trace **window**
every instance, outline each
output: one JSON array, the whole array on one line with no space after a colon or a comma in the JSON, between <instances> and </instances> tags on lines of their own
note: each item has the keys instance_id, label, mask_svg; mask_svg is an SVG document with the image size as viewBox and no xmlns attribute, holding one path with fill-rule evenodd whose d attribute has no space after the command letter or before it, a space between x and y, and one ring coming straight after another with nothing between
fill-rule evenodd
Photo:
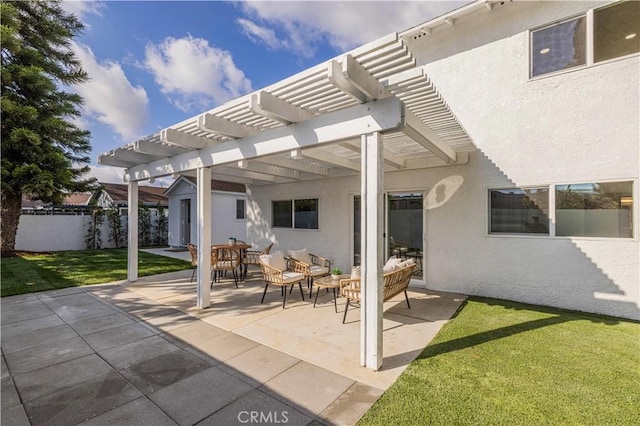
<instances>
[{"instance_id":1,"label":"window","mask_svg":"<svg viewBox=\"0 0 640 426\"><path fill-rule=\"evenodd\" d=\"M598 9L594 11L594 61L598 62L635 53L640 52L640 3L636 1L629 1Z\"/></svg>"},{"instance_id":2,"label":"window","mask_svg":"<svg viewBox=\"0 0 640 426\"><path fill-rule=\"evenodd\" d=\"M522 189L518 188L508 189L490 190L490 233L538 234L549 235L549 190L545 187L531 188Z\"/></svg>"},{"instance_id":3,"label":"window","mask_svg":"<svg viewBox=\"0 0 640 426\"><path fill-rule=\"evenodd\" d=\"M236 199L236 219L240 220L241 219L245 219L246 215L245 211L246 211L245 203L245 199Z\"/></svg>"},{"instance_id":4,"label":"window","mask_svg":"<svg viewBox=\"0 0 640 426\"><path fill-rule=\"evenodd\" d=\"M294 201L294 212L295 217L294 222L294 227L297 229L318 229L318 199L303 199Z\"/></svg>"},{"instance_id":5,"label":"window","mask_svg":"<svg viewBox=\"0 0 640 426\"><path fill-rule=\"evenodd\" d=\"M615 182L613 183L594 183L567 185L559 185L555 186L556 196L556 236L580 236L599 237L632 238L633 234L632 220L633 216L633 182Z\"/></svg>"},{"instance_id":6,"label":"window","mask_svg":"<svg viewBox=\"0 0 640 426\"><path fill-rule=\"evenodd\" d=\"M586 17L581 17L572 20L552 25L532 32L531 46L532 64L531 77L586 64L586 60Z\"/></svg>"},{"instance_id":7,"label":"window","mask_svg":"<svg viewBox=\"0 0 640 426\"><path fill-rule=\"evenodd\" d=\"M306 199L275 201L272 202L273 219L273 227L301 229L318 229L318 198L313 199Z\"/></svg>"},{"instance_id":8,"label":"window","mask_svg":"<svg viewBox=\"0 0 640 426\"><path fill-rule=\"evenodd\" d=\"M291 199L287 201L272 201L273 221L273 227L277 227L292 228L293 223L292 220L292 204Z\"/></svg>"},{"instance_id":9,"label":"window","mask_svg":"<svg viewBox=\"0 0 640 426\"><path fill-rule=\"evenodd\" d=\"M624 1L589 11L583 15L537 29L531 31L530 47L531 51L531 65L530 76L534 77L579 66L587 65L640 52L640 2L634 1Z\"/></svg>"}]
</instances>

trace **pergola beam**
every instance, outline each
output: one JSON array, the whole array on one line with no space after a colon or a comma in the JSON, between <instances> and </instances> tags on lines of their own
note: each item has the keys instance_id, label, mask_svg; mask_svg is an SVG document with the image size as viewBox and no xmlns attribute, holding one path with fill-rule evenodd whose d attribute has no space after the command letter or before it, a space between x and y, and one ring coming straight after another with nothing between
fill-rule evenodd
<instances>
[{"instance_id":1,"label":"pergola beam","mask_svg":"<svg viewBox=\"0 0 640 426\"><path fill-rule=\"evenodd\" d=\"M307 158L345 168L358 172L360 172L360 164L356 162L327 152L314 149L307 149L302 151L302 155Z\"/></svg>"},{"instance_id":2,"label":"pergola beam","mask_svg":"<svg viewBox=\"0 0 640 426\"><path fill-rule=\"evenodd\" d=\"M206 147L198 151L193 151L170 158L129 168L125 176L125 180L146 180L152 177L159 177L204 167L217 166L236 162L243 159L249 159L289 152L295 149L308 148L356 137L369 132L380 132L397 129L402 123L402 104L396 97L389 97L375 102L363 104L317 116L303 122L288 126L283 126L264 131L259 134Z\"/></svg>"},{"instance_id":3,"label":"pergola beam","mask_svg":"<svg viewBox=\"0 0 640 426\"><path fill-rule=\"evenodd\" d=\"M280 167L298 171L300 172L304 172L322 176L329 176L329 171L327 167L322 166L303 162L289 158L272 156L270 157L264 157L260 158L260 162Z\"/></svg>"},{"instance_id":4,"label":"pergola beam","mask_svg":"<svg viewBox=\"0 0 640 426\"><path fill-rule=\"evenodd\" d=\"M261 173L268 175L293 179L300 179L300 173L294 170L276 166L258 161L250 160L252 161L243 160L238 161L238 167L243 170L251 171Z\"/></svg>"},{"instance_id":5,"label":"pergola beam","mask_svg":"<svg viewBox=\"0 0 640 426\"><path fill-rule=\"evenodd\" d=\"M114 151L114 158L122 161L134 163L147 162L158 160L163 157L156 155L151 155L147 154L139 153L133 150L123 149L119 148Z\"/></svg>"},{"instance_id":6,"label":"pergola beam","mask_svg":"<svg viewBox=\"0 0 640 426\"><path fill-rule=\"evenodd\" d=\"M385 148L383 148L384 162L387 165L397 168L405 168L406 164L406 160L402 157L396 154ZM343 147L359 153L361 152L361 145L359 141L353 140L338 144Z\"/></svg>"},{"instance_id":7,"label":"pergola beam","mask_svg":"<svg viewBox=\"0 0 640 426\"><path fill-rule=\"evenodd\" d=\"M403 109L403 120L400 130L415 141L430 151L435 155L447 163L456 162L456 151L444 141L415 115L405 107Z\"/></svg>"},{"instance_id":8,"label":"pergola beam","mask_svg":"<svg viewBox=\"0 0 640 426\"><path fill-rule=\"evenodd\" d=\"M232 138L240 138L251 135L257 134L258 130L252 127L237 123L230 120L207 113L198 117L198 127L200 130L215 134Z\"/></svg>"},{"instance_id":9,"label":"pergola beam","mask_svg":"<svg viewBox=\"0 0 640 426\"><path fill-rule=\"evenodd\" d=\"M174 129L169 128L161 131L160 136L160 140L163 142L176 145L187 148L196 149L200 149L212 145L214 141L201 137L188 134Z\"/></svg>"},{"instance_id":10,"label":"pergola beam","mask_svg":"<svg viewBox=\"0 0 640 426\"><path fill-rule=\"evenodd\" d=\"M170 157L184 153L188 151L188 149L173 145L167 145L159 143L155 143L147 140L142 140L134 142L134 151L140 153L154 155L162 157Z\"/></svg>"},{"instance_id":11,"label":"pergola beam","mask_svg":"<svg viewBox=\"0 0 640 426\"><path fill-rule=\"evenodd\" d=\"M240 176L249 179L263 181L273 183L275 182L275 177L274 175L246 170L235 167L229 166L218 166L212 169L217 174L223 175Z\"/></svg>"},{"instance_id":12,"label":"pergola beam","mask_svg":"<svg viewBox=\"0 0 640 426\"><path fill-rule=\"evenodd\" d=\"M136 165L136 163L129 162L120 160L115 158L113 150L112 152L101 154L98 158L98 164L102 165L109 166L124 168L128 168L132 167Z\"/></svg>"},{"instance_id":13,"label":"pergola beam","mask_svg":"<svg viewBox=\"0 0 640 426\"><path fill-rule=\"evenodd\" d=\"M315 117L312 113L287 102L265 91L261 91L256 94L253 94L250 99L250 109L257 114L280 122L284 124L297 123Z\"/></svg>"},{"instance_id":14,"label":"pergola beam","mask_svg":"<svg viewBox=\"0 0 640 426\"><path fill-rule=\"evenodd\" d=\"M329 63L328 68L328 78L335 87L350 95L359 102L363 103L387 97L391 95L381 82L376 79L366 68L356 61L352 55L346 55L341 63L334 60Z\"/></svg>"}]
</instances>

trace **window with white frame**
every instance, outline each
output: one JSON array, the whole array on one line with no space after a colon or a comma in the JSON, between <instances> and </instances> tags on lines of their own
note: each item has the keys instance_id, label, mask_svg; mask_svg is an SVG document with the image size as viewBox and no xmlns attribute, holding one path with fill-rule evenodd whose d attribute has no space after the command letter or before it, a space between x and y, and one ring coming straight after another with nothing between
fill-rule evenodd
<instances>
[{"instance_id":1,"label":"window with white frame","mask_svg":"<svg viewBox=\"0 0 640 426\"><path fill-rule=\"evenodd\" d=\"M246 200L244 199L236 199L236 219L239 220L245 219L246 215Z\"/></svg>"},{"instance_id":2,"label":"window with white frame","mask_svg":"<svg viewBox=\"0 0 640 426\"><path fill-rule=\"evenodd\" d=\"M531 234L540 234L549 235L549 187L538 187L536 188L521 188L495 189L489 191L490 203L490 233Z\"/></svg>"},{"instance_id":3,"label":"window with white frame","mask_svg":"<svg viewBox=\"0 0 640 426\"><path fill-rule=\"evenodd\" d=\"M589 183L565 185L555 185L555 192L556 236L576 236L622 238L633 238L633 182L608 182L606 183Z\"/></svg>"},{"instance_id":4,"label":"window with white frame","mask_svg":"<svg viewBox=\"0 0 640 426\"><path fill-rule=\"evenodd\" d=\"M489 189L489 234L532 234L554 236L620 238L633 238L634 234L633 213L634 205L632 181L619 181L570 184L561 184L531 188ZM553 211L555 227L550 227L549 211Z\"/></svg>"},{"instance_id":5,"label":"window with white frame","mask_svg":"<svg viewBox=\"0 0 640 426\"><path fill-rule=\"evenodd\" d=\"M309 199L284 200L272 201L272 221L273 227L283 228L304 229L318 229L318 198L311 198Z\"/></svg>"},{"instance_id":6,"label":"window with white frame","mask_svg":"<svg viewBox=\"0 0 640 426\"><path fill-rule=\"evenodd\" d=\"M563 70L595 63L640 52L640 2L634 1L623 1L589 11L579 16L539 28L531 31L530 49L531 53L530 76L534 77Z\"/></svg>"}]
</instances>

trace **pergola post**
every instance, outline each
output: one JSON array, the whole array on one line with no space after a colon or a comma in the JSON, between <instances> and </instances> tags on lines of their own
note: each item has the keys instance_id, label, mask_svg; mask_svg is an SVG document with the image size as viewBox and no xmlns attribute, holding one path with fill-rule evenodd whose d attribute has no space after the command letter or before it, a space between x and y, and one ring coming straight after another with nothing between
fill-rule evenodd
<instances>
[{"instance_id":1,"label":"pergola post","mask_svg":"<svg viewBox=\"0 0 640 426\"><path fill-rule=\"evenodd\" d=\"M198 247L197 290L197 308L206 308L210 306L211 247L211 168L202 167L197 169L197 243Z\"/></svg>"},{"instance_id":2,"label":"pergola post","mask_svg":"<svg viewBox=\"0 0 640 426\"><path fill-rule=\"evenodd\" d=\"M377 371L382 365L383 357L383 342L382 327L383 323L382 276L382 264L384 247L383 232L383 146L381 133L375 132L361 136L361 246L362 272L361 331L361 365Z\"/></svg>"},{"instance_id":3,"label":"pergola post","mask_svg":"<svg viewBox=\"0 0 640 426\"><path fill-rule=\"evenodd\" d=\"M128 264L127 269L129 282L134 282L138 280L138 181L130 181L128 184Z\"/></svg>"}]
</instances>

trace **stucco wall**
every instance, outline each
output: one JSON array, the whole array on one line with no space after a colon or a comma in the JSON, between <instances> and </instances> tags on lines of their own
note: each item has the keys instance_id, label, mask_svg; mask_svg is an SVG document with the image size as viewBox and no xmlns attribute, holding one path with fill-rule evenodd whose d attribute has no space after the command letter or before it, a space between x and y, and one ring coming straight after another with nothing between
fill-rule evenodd
<instances>
[{"instance_id":1,"label":"stucco wall","mask_svg":"<svg viewBox=\"0 0 640 426\"><path fill-rule=\"evenodd\" d=\"M448 30L437 32L410 46L417 58L477 146L467 165L385 174L386 190L421 190L425 192L426 284L429 288L509 299L538 304L640 319L640 246L638 242L638 178L640 167L640 108L639 89L640 63L638 55L556 75L530 80L528 76L528 29L588 9L592 4L580 2L514 2L472 19L461 20ZM487 233L488 211L487 192L489 188L591 182L602 180L634 180L634 239L572 238L529 236L494 236ZM344 269L351 265L351 246L352 194L359 192L359 177L353 177L250 188L248 239L261 246L273 241L281 249L306 247L313 252L333 258L336 265ZM270 229L272 200L319 197L319 231Z\"/></svg>"},{"instance_id":2,"label":"stucco wall","mask_svg":"<svg viewBox=\"0 0 640 426\"><path fill-rule=\"evenodd\" d=\"M247 220L236 220L236 199L246 199L246 194L216 191L212 191L211 207L212 217L212 243L220 243L225 242L232 236L240 240L246 240L246 236ZM181 210L181 200L186 199L191 199L191 226L190 235L192 243L197 244L197 204L195 188L183 182L169 195L169 208L172 214L169 218L169 246L180 246L182 213Z\"/></svg>"}]
</instances>

